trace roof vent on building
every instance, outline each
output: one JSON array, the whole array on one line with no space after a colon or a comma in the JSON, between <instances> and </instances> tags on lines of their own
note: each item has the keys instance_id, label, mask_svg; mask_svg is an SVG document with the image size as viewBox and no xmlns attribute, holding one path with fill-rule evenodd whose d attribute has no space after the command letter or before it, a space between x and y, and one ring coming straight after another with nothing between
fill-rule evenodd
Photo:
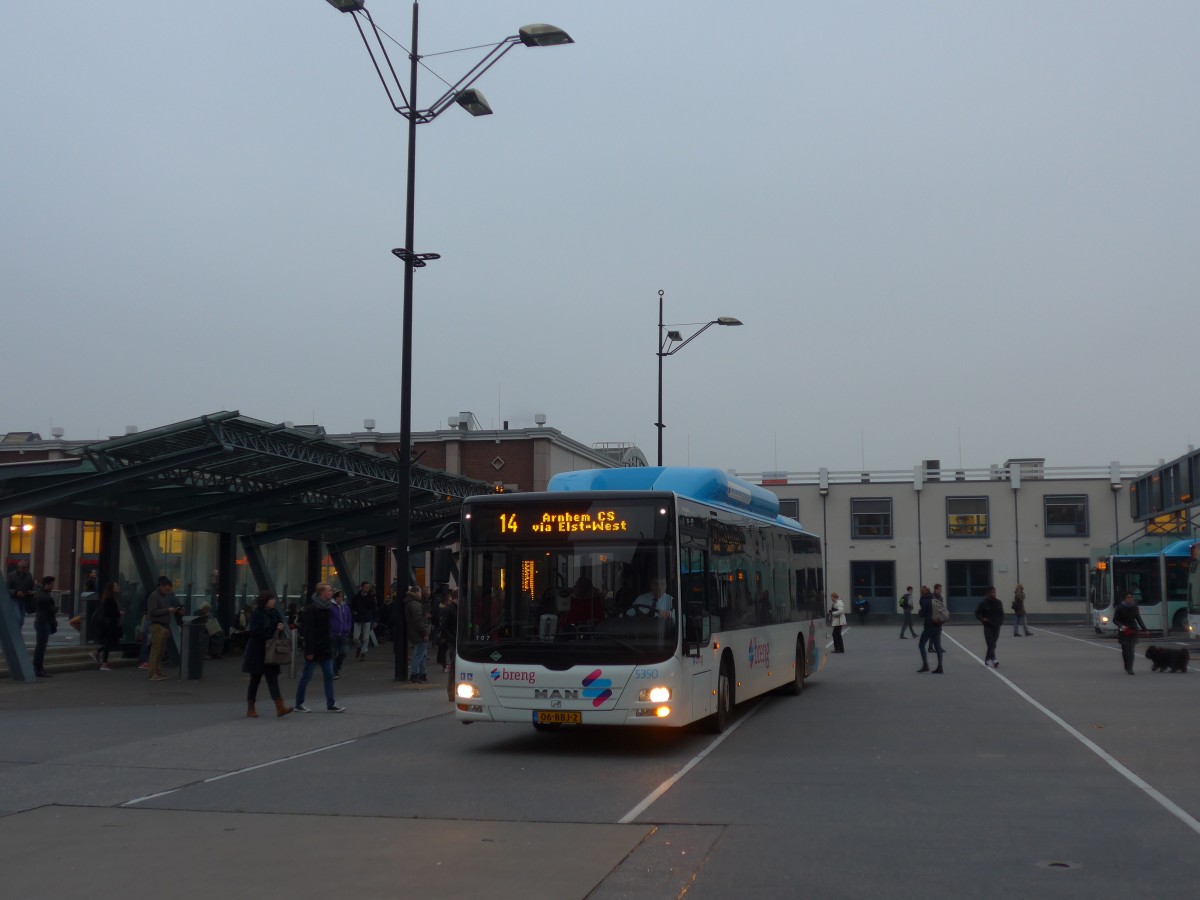
<instances>
[{"instance_id":1,"label":"roof vent on building","mask_svg":"<svg viewBox=\"0 0 1200 900\"><path fill-rule=\"evenodd\" d=\"M124 431L125 435L132 435L138 433L138 427L135 425L126 425Z\"/></svg>"},{"instance_id":2,"label":"roof vent on building","mask_svg":"<svg viewBox=\"0 0 1200 900\"><path fill-rule=\"evenodd\" d=\"M540 427L545 425L547 421L547 416L543 413L537 413L534 417L535 424Z\"/></svg>"},{"instance_id":3,"label":"roof vent on building","mask_svg":"<svg viewBox=\"0 0 1200 900\"><path fill-rule=\"evenodd\" d=\"M294 428L294 422L289 420L282 423L285 428L290 429Z\"/></svg>"},{"instance_id":4,"label":"roof vent on building","mask_svg":"<svg viewBox=\"0 0 1200 900\"><path fill-rule=\"evenodd\" d=\"M374 430L376 426L376 421L372 418L366 418L363 422L364 429L369 432Z\"/></svg>"},{"instance_id":5,"label":"roof vent on building","mask_svg":"<svg viewBox=\"0 0 1200 900\"><path fill-rule=\"evenodd\" d=\"M52 437L57 440L61 440L64 436L65 432L62 427L53 427L51 430Z\"/></svg>"}]
</instances>

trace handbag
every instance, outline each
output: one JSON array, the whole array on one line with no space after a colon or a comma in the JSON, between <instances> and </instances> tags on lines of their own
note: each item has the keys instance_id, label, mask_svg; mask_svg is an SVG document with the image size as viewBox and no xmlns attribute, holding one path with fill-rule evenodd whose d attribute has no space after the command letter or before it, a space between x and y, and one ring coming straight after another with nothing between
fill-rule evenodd
<instances>
[{"instance_id":1,"label":"handbag","mask_svg":"<svg viewBox=\"0 0 1200 900\"><path fill-rule=\"evenodd\" d=\"M275 636L266 640L264 652L264 665L283 665L290 664L292 657L292 645L289 635L285 634Z\"/></svg>"}]
</instances>

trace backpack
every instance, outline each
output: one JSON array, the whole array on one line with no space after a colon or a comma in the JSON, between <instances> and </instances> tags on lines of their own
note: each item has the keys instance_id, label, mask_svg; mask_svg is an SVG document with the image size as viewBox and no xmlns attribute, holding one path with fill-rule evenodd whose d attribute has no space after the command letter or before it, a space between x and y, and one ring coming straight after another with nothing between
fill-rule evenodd
<instances>
[{"instance_id":1,"label":"backpack","mask_svg":"<svg viewBox=\"0 0 1200 900\"><path fill-rule=\"evenodd\" d=\"M932 597L930 621L935 624L942 625L950 619L950 614L945 599L940 597Z\"/></svg>"}]
</instances>

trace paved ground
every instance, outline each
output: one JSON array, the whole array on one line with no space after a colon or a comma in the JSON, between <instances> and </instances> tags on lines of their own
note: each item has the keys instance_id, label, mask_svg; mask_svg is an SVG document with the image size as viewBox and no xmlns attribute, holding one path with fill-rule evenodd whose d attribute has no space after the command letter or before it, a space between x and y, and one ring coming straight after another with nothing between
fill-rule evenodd
<instances>
[{"instance_id":1,"label":"paved ground","mask_svg":"<svg viewBox=\"0 0 1200 900\"><path fill-rule=\"evenodd\" d=\"M1123 674L1116 645L1077 627L1040 628L1034 638L1001 637L998 672L982 668L982 635L966 625L947 629L946 676L918 675L915 641L899 641L891 627L851 628L845 656L836 656L799 698L769 698L741 706L735 729L716 741L700 732L581 729L545 736L526 726L462 726L453 720L436 672L429 687L397 686L388 654L348 666L336 689L348 712L245 719L239 659L209 663L202 681L148 683L140 670L78 672L31 685L0 682L0 858L5 898L80 897L100 889L132 897L267 893L292 896L553 898L906 897L1177 897L1194 895L1200 834L1200 775L1189 754L1200 738L1200 675L1152 675L1143 658L1133 679Z\"/></svg>"}]
</instances>

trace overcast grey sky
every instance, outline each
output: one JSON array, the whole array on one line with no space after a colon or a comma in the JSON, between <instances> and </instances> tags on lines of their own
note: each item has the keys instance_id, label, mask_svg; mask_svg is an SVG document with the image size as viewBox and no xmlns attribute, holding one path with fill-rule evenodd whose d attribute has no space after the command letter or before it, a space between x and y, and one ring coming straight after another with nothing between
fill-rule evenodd
<instances>
[{"instance_id":1,"label":"overcast grey sky","mask_svg":"<svg viewBox=\"0 0 1200 900\"><path fill-rule=\"evenodd\" d=\"M1200 4L1193 2L723 2L425 0L421 6L423 54L497 41L528 22L551 22L573 34L574 46L514 50L479 82L496 115L474 119L455 107L418 133L417 250L444 257L416 274L413 430L444 428L447 416L471 409L485 427L530 425L536 412L579 441L634 441L655 458L657 291L664 290L669 324L738 316L744 328L713 328L665 363L666 461L753 471L910 467L926 457L972 468L1019 456L1046 456L1050 465L1148 463L1182 454L1200 435L1193 401L1198 323ZM0 31L4 131L0 206L4 365L0 431L65 429L68 438L102 437L231 408L267 421L315 422L331 430L398 429L402 266L388 251L403 244L405 121L390 109L351 20L320 0L112 4L8 2ZM379 24L407 45L411 3L367 0ZM482 51L428 58L433 71L454 82ZM422 73L421 105L441 92L434 76Z\"/></svg>"}]
</instances>

